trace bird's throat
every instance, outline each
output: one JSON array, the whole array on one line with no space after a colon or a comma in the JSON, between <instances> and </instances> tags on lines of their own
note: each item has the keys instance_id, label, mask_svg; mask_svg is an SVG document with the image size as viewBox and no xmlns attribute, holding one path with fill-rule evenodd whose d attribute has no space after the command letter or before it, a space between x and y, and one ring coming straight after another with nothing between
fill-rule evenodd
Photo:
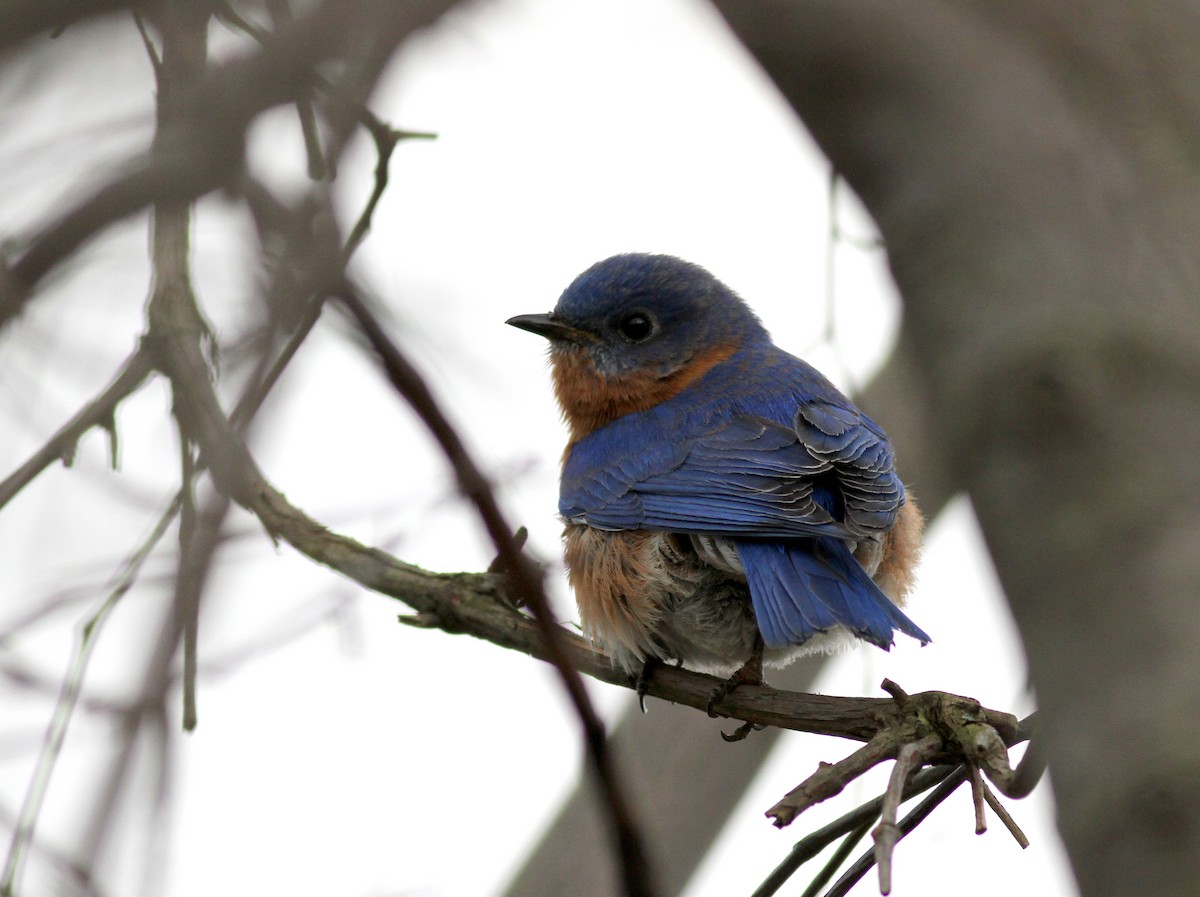
<instances>
[{"instance_id":1,"label":"bird's throat","mask_svg":"<svg viewBox=\"0 0 1200 897\"><path fill-rule=\"evenodd\" d=\"M733 342L712 347L694 356L684 365L667 375L660 376L653 372L640 371L618 376L606 376L598 371L590 355L584 350L570 350L555 353L552 357L552 374L556 396L571 434L569 447L592 432L625 415L648 410L674 397L736 352L739 347Z\"/></svg>"}]
</instances>

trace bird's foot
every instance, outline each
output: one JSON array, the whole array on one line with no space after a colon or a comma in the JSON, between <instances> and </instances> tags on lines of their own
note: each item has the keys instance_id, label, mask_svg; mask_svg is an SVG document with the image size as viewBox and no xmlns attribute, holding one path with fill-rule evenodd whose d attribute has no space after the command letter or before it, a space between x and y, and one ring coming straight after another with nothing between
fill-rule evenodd
<instances>
[{"instance_id":1,"label":"bird's foot","mask_svg":"<svg viewBox=\"0 0 1200 897\"><path fill-rule=\"evenodd\" d=\"M709 716L714 718L718 715L715 709L716 705L741 685L763 685L763 677L760 663L753 665L753 659L716 687L710 695L706 709Z\"/></svg>"},{"instance_id":2,"label":"bird's foot","mask_svg":"<svg viewBox=\"0 0 1200 897\"><path fill-rule=\"evenodd\" d=\"M661 658L652 656L644 659L642 668L635 680L635 690L638 697L639 705L642 712L646 714L645 698L649 691L650 684L655 670L664 665L665 661ZM683 668L683 659L677 659L671 664L677 669Z\"/></svg>"},{"instance_id":3,"label":"bird's foot","mask_svg":"<svg viewBox=\"0 0 1200 897\"><path fill-rule=\"evenodd\" d=\"M722 732L720 733L723 740L728 743L738 742L744 739L753 731L760 731L766 728L765 725L745 722L731 733Z\"/></svg>"},{"instance_id":4,"label":"bird's foot","mask_svg":"<svg viewBox=\"0 0 1200 897\"><path fill-rule=\"evenodd\" d=\"M708 715L715 718L717 714L714 708L717 704L741 685L763 685L763 668L762 644L760 639L749 659L744 664L711 693L707 706Z\"/></svg>"},{"instance_id":5,"label":"bird's foot","mask_svg":"<svg viewBox=\"0 0 1200 897\"><path fill-rule=\"evenodd\" d=\"M744 664L711 693L707 706L708 715L715 718L717 714L715 708L718 703L740 686L745 684L762 685L764 681L763 672L763 661L764 643L760 634L756 640L750 656ZM732 733L720 733L726 742L735 742L745 739L751 731L761 730L764 726L749 722L745 722Z\"/></svg>"},{"instance_id":6,"label":"bird's foot","mask_svg":"<svg viewBox=\"0 0 1200 897\"><path fill-rule=\"evenodd\" d=\"M659 657L646 657L635 682L635 689L638 699L639 707L643 714L647 712L645 704L645 698L648 693L654 670L661 666L663 662Z\"/></svg>"}]
</instances>

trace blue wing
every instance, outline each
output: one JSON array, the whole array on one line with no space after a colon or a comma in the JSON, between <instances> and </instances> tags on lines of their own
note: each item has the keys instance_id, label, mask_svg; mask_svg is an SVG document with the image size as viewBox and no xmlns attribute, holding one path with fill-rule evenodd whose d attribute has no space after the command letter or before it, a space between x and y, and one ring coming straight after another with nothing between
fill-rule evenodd
<instances>
[{"instance_id":1,"label":"blue wing","mask_svg":"<svg viewBox=\"0 0 1200 897\"><path fill-rule=\"evenodd\" d=\"M802 543L790 542L734 541L746 574L756 621L767 646L772 647L803 643L816 634L842 626L860 638L887 650L893 643L893 634L896 629L926 644L931 638L897 608L878 588L857 562L844 542L834 539L817 539Z\"/></svg>"},{"instance_id":2,"label":"blue wing","mask_svg":"<svg viewBox=\"0 0 1200 897\"><path fill-rule=\"evenodd\" d=\"M665 412L629 415L589 435L573 447L563 470L560 512L565 519L608 530L640 529L764 538L832 537L852 540L889 530L904 499L903 486L893 470L892 450L878 427L857 409L819 400L801 404L790 427L760 416L739 415L695 435ZM833 500L818 501L823 491Z\"/></svg>"}]
</instances>

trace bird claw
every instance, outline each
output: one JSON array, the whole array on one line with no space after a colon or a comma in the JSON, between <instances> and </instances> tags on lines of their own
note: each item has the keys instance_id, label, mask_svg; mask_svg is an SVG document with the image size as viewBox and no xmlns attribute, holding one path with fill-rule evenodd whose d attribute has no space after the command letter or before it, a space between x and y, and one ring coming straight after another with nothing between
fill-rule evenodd
<instances>
[{"instance_id":1,"label":"bird claw","mask_svg":"<svg viewBox=\"0 0 1200 897\"><path fill-rule=\"evenodd\" d=\"M644 662L635 682L635 691L637 695L640 710L643 714L647 713L645 698L648 693L652 676L655 669L662 665L663 661L656 657L647 657Z\"/></svg>"},{"instance_id":2,"label":"bird claw","mask_svg":"<svg viewBox=\"0 0 1200 897\"><path fill-rule=\"evenodd\" d=\"M764 684L763 667L763 643L760 635L748 660L726 680L712 692L706 707L707 712L710 717L714 718L718 715L714 709L717 704L741 685L760 685ZM743 734L733 740L740 740L747 736Z\"/></svg>"},{"instance_id":3,"label":"bird claw","mask_svg":"<svg viewBox=\"0 0 1200 897\"><path fill-rule=\"evenodd\" d=\"M728 743L733 743L743 740L753 731L760 731L766 728L766 725L747 722L745 722L731 733L720 732L723 740Z\"/></svg>"},{"instance_id":4,"label":"bird claw","mask_svg":"<svg viewBox=\"0 0 1200 897\"><path fill-rule=\"evenodd\" d=\"M718 717L714 707L741 685L763 685L763 679L760 665L752 668L749 662L728 678L711 693L706 709L709 716L713 718Z\"/></svg>"}]
</instances>

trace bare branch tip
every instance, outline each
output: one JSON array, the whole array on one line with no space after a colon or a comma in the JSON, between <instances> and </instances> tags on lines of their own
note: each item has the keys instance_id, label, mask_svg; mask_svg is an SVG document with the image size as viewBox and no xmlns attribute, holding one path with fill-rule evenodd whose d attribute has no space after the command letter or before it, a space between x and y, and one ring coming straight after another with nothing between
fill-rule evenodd
<instances>
[{"instance_id":1,"label":"bare branch tip","mask_svg":"<svg viewBox=\"0 0 1200 897\"><path fill-rule=\"evenodd\" d=\"M987 832L987 824L985 810L985 800L984 793L986 786L983 781L979 767L973 763L967 763L970 779L975 816L975 833L979 835Z\"/></svg>"},{"instance_id":2,"label":"bare branch tip","mask_svg":"<svg viewBox=\"0 0 1200 897\"><path fill-rule=\"evenodd\" d=\"M434 629L442 627L442 620L437 614L426 611L422 611L414 614L400 614L397 618L400 623L414 628L423 629Z\"/></svg>"},{"instance_id":3,"label":"bare branch tip","mask_svg":"<svg viewBox=\"0 0 1200 897\"><path fill-rule=\"evenodd\" d=\"M881 689L890 694L897 705L900 709L906 709L909 703L910 697L904 689L892 680L885 678L881 684Z\"/></svg>"},{"instance_id":4,"label":"bare branch tip","mask_svg":"<svg viewBox=\"0 0 1200 897\"><path fill-rule=\"evenodd\" d=\"M1022 849L1029 848L1030 842L1026 835L986 783L982 783L983 797Z\"/></svg>"}]
</instances>

